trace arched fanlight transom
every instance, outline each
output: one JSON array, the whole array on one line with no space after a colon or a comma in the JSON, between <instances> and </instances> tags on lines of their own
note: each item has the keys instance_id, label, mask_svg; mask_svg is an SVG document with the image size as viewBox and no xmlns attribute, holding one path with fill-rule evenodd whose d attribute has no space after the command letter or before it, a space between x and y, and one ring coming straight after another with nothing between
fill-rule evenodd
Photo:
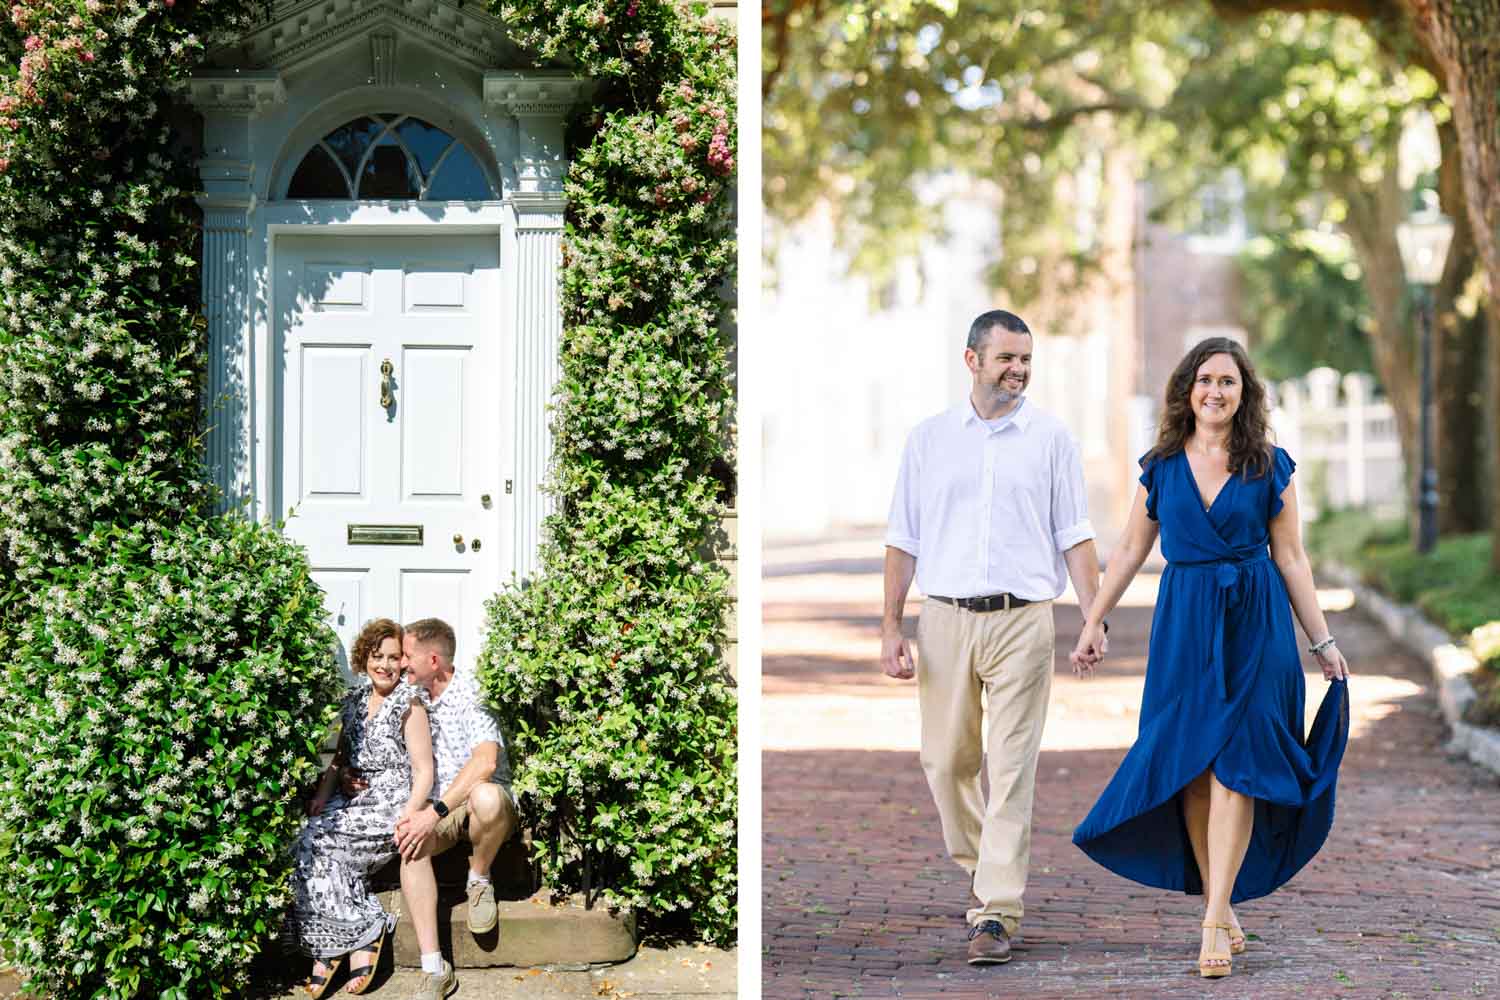
<instances>
[{"instance_id":1,"label":"arched fanlight transom","mask_svg":"<svg viewBox=\"0 0 1500 1000\"><path fill-rule=\"evenodd\" d=\"M328 133L303 158L291 180L286 197L293 199L409 199L438 201L495 199L493 186L474 154L453 135L417 117L395 114L376 114L357 118Z\"/></svg>"}]
</instances>

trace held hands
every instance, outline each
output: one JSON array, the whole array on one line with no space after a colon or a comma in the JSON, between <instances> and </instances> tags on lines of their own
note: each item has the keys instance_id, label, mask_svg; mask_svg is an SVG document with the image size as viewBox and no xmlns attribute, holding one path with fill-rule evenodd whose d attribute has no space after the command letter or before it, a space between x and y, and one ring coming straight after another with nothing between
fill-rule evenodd
<instances>
[{"instance_id":1,"label":"held hands","mask_svg":"<svg viewBox=\"0 0 1500 1000\"><path fill-rule=\"evenodd\" d=\"M440 820L433 809L424 805L420 810L399 820L396 826L396 842L400 853L404 861L410 862L422 856L434 829Z\"/></svg>"},{"instance_id":2,"label":"held hands","mask_svg":"<svg viewBox=\"0 0 1500 1000\"><path fill-rule=\"evenodd\" d=\"M321 814L325 807L330 796L320 791L320 792L307 802L307 815L311 817L315 817Z\"/></svg>"},{"instance_id":3,"label":"held hands","mask_svg":"<svg viewBox=\"0 0 1500 1000\"><path fill-rule=\"evenodd\" d=\"M1101 662L1108 648L1108 641L1101 625L1086 623L1078 641L1069 657L1075 675L1086 679L1092 675L1098 663Z\"/></svg>"},{"instance_id":4,"label":"held hands","mask_svg":"<svg viewBox=\"0 0 1500 1000\"><path fill-rule=\"evenodd\" d=\"M896 679L912 679L915 675L915 663L906 639L897 630L882 630L881 666L885 674Z\"/></svg>"},{"instance_id":5,"label":"held hands","mask_svg":"<svg viewBox=\"0 0 1500 1000\"><path fill-rule=\"evenodd\" d=\"M1331 645L1314 655L1322 670L1324 680L1347 680L1349 674L1347 662L1336 645Z\"/></svg>"}]
</instances>

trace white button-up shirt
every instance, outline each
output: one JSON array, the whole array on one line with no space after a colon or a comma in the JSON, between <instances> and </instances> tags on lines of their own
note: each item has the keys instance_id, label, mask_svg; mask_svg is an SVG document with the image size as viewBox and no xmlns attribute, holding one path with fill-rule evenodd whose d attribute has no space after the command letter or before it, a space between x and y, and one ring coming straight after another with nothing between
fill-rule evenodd
<instances>
[{"instance_id":1,"label":"white button-up shirt","mask_svg":"<svg viewBox=\"0 0 1500 1000\"><path fill-rule=\"evenodd\" d=\"M1078 444L1061 422L1024 399L1009 421L993 432L967 401L916 426L907 440L890 513L885 543L915 556L917 585L924 594L952 597L974 597L1007 592L1027 600L1056 599L1067 585L1063 551L1096 536L1087 514L1086 495Z\"/></svg>"}]
</instances>

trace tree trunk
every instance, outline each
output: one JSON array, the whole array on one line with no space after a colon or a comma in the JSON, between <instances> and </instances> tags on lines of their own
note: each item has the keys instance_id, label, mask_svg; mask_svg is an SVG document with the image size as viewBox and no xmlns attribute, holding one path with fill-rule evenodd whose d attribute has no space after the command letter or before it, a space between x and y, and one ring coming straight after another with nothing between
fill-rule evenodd
<instances>
[{"instance_id":1,"label":"tree trunk","mask_svg":"<svg viewBox=\"0 0 1500 1000\"><path fill-rule=\"evenodd\" d=\"M1500 223L1500 96L1500 0L1406 0L1419 35L1440 66L1462 155L1463 180L1469 220L1481 262L1488 278L1492 303L1500 291L1500 241L1495 230ZM1492 535L1491 570L1500 574L1500 490L1492 491L1488 521ZM1491 336L1486 354L1488 385L1492 391L1500 385L1500 337ZM1500 428L1492 428L1491 441L1500 440Z\"/></svg>"},{"instance_id":2,"label":"tree trunk","mask_svg":"<svg viewBox=\"0 0 1500 1000\"><path fill-rule=\"evenodd\" d=\"M1484 499L1487 493L1484 413L1484 366L1478 362L1483 355L1489 306L1475 316L1465 316L1457 309L1457 301L1475 270L1478 260L1464 200L1461 161L1455 129L1450 121L1438 128L1442 154L1437 188L1442 210L1453 221L1454 231L1442 277L1434 291L1434 445L1439 497L1437 515L1439 535L1481 532L1488 522Z\"/></svg>"},{"instance_id":3,"label":"tree trunk","mask_svg":"<svg viewBox=\"0 0 1500 1000\"><path fill-rule=\"evenodd\" d=\"M1416 517L1420 466L1419 420L1420 370L1408 310L1403 268L1395 232L1405 215L1404 202L1395 170L1387 170L1375 186L1363 184L1351 176L1330 181L1349 207L1342 227L1350 239L1362 269L1362 281L1371 305L1375 325L1370 334L1373 364L1394 413L1406 475L1408 511Z\"/></svg>"}]
</instances>

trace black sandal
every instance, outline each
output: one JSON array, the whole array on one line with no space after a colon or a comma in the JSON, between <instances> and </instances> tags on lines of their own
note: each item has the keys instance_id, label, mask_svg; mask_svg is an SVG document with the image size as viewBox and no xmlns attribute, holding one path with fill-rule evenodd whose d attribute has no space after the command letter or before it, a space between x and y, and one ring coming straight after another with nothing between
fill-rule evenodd
<instances>
[{"instance_id":1,"label":"black sandal","mask_svg":"<svg viewBox=\"0 0 1500 1000\"><path fill-rule=\"evenodd\" d=\"M364 980L357 989L352 985L346 986L346 992L355 995L363 994L369 989L373 982L374 975L378 966L387 934L386 929L382 928L381 933L374 943L374 950L368 964L357 967L351 967L349 978L351 984L356 980Z\"/></svg>"},{"instance_id":2,"label":"black sandal","mask_svg":"<svg viewBox=\"0 0 1500 1000\"><path fill-rule=\"evenodd\" d=\"M327 991L332 980L337 974L346 956L339 956L330 963L325 963L328 969L324 975L310 974L307 982L302 985L311 1000L320 1000Z\"/></svg>"}]
</instances>

